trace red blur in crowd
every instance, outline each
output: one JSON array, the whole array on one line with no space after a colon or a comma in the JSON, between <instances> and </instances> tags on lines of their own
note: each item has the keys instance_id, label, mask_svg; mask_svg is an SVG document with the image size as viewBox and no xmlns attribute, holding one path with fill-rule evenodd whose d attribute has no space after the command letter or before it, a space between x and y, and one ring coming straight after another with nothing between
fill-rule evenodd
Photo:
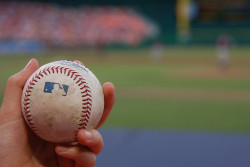
<instances>
[{"instance_id":1,"label":"red blur in crowd","mask_svg":"<svg viewBox=\"0 0 250 167\"><path fill-rule=\"evenodd\" d=\"M0 2L0 40L17 40L40 40L50 44L72 46L82 44L92 46L105 45L117 43L131 45L138 45L146 38L150 36L154 33L152 28L154 25L136 13L133 9L125 7L89 7L65 8L49 4L35 3L8 3Z\"/></svg>"}]
</instances>

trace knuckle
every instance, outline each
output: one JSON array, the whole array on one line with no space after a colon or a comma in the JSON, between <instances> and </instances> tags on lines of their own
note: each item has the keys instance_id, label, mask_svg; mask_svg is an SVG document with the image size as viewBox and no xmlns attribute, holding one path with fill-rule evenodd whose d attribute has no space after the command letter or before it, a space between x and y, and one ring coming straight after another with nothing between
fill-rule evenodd
<instances>
[{"instance_id":1,"label":"knuckle","mask_svg":"<svg viewBox=\"0 0 250 167\"><path fill-rule=\"evenodd\" d=\"M15 75L17 74L13 75L10 77L9 78L7 82L8 85L14 85L19 83L19 81L17 80L19 80L17 75Z\"/></svg>"}]
</instances>

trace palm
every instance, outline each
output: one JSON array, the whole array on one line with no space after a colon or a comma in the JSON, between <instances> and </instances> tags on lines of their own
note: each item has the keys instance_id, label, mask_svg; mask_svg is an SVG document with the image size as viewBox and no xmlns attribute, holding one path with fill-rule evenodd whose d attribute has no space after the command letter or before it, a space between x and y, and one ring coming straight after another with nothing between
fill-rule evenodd
<instances>
[{"instance_id":1,"label":"palm","mask_svg":"<svg viewBox=\"0 0 250 167\"><path fill-rule=\"evenodd\" d=\"M1 147L1 152L5 154L4 156L13 155L10 157L15 158L14 162L12 159L13 166L21 166L19 165L26 166L52 166L50 167L58 166L57 163L57 156L54 150L55 146L55 144L48 142L45 141L41 139L34 134L27 128L25 123L23 119L18 119L20 120L15 120L0 126L0 133L1 133L7 137L5 142L5 146L10 146L8 147Z\"/></svg>"}]
</instances>

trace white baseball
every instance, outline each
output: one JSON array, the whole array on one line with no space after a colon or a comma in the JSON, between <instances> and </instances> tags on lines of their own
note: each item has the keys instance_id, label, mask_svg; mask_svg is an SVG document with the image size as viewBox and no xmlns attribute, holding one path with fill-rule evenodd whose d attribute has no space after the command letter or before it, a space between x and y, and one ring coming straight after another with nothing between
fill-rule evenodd
<instances>
[{"instance_id":1,"label":"white baseball","mask_svg":"<svg viewBox=\"0 0 250 167\"><path fill-rule=\"evenodd\" d=\"M57 61L46 64L33 73L27 81L23 90L21 102L23 115L27 123L32 130L34 132L43 139L51 142L60 143L72 142L76 141L76 135L79 129L83 128L86 129L92 129L96 127L100 120L104 109L104 97L102 87L100 83L93 73L89 69L82 65L74 62L62 60L64 61Z\"/></svg>"}]
</instances>

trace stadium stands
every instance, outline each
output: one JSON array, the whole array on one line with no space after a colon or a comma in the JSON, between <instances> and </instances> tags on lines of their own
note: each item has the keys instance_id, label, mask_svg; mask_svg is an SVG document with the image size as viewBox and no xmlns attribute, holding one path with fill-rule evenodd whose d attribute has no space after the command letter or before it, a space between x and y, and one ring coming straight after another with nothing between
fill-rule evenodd
<instances>
[{"instance_id":1,"label":"stadium stands","mask_svg":"<svg viewBox=\"0 0 250 167\"><path fill-rule=\"evenodd\" d=\"M40 40L46 43L46 44L67 46L82 45L94 46L114 44L138 45L146 38L152 36L157 30L156 26L152 23L148 21L138 14L133 9L126 7L96 7L84 6L76 8L65 8L51 4L37 3L24 3L10 2L12 3L1 2L0 7L0 40Z\"/></svg>"}]
</instances>

